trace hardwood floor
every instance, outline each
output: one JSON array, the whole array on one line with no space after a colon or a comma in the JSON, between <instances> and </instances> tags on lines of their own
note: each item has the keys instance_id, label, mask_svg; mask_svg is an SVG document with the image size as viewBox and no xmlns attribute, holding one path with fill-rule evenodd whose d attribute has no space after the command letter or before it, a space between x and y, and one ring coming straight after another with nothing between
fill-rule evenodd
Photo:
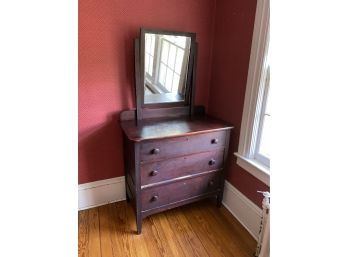
<instances>
[{"instance_id":1,"label":"hardwood floor","mask_svg":"<svg viewBox=\"0 0 348 257\"><path fill-rule=\"evenodd\" d=\"M175 257L179 256L216 257L222 256L229 257L252 257L256 247L256 242L233 216L229 213L225 207L217 208L214 201L205 200L161 213L152 215L143 220L143 227L141 236L136 234L135 216L132 207L124 201L110 204L78 212L78 219L78 245L79 257Z\"/></svg>"}]
</instances>

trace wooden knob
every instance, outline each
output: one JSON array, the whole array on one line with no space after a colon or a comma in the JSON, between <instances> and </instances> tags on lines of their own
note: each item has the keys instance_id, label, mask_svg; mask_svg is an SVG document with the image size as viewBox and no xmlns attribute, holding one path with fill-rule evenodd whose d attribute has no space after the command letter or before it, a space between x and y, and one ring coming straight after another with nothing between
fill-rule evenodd
<instances>
[{"instance_id":1,"label":"wooden knob","mask_svg":"<svg viewBox=\"0 0 348 257\"><path fill-rule=\"evenodd\" d=\"M214 181L210 181L209 184L209 186L213 186L214 185Z\"/></svg>"},{"instance_id":2,"label":"wooden knob","mask_svg":"<svg viewBox=\"0 0 348 257\"><path fill-rule=\"evenodd\" d=\"M218 139L216 138L215 138L211 140L212 145L213 144L217 144L218 143Z\"/></svg>"},{"instance_id":3,"label":"wooden knob","mask_svg":"<svg viewBox=\"0 0 348 257\"><path fill-rule=\"evenodd\" d=\"M156 170L152 170L154 171L151 171L150 175L152 176L156 176L158 173L158 171Z\"/></svg>"},{"instance_id":4,"label":"wooden knob","mask_svg":"<svg viewBox=\"0 0 348 257\"><path fill-rule=\"evenodd\" d=\"M157 201L158 200L158 196L156 195L152 197L151 200L152 201Z\"/></svg>"},{"instance_id":5,"label":"wooden knob","mask_svg":"<svg viewBox=\"0 0 348 257\"><path fill-rule=\"evenodd\" d=\"M209 161L209 165L213 165L217 162L213 159L212 159Z\"/></svg>"},{"instance_id":6,"label":"wooden knob","mask_svg":"<svg viewBox=\"0 0 348 257\"><path fill-rule=\"evenodd\" d=\"M153 154L157 154L161 151L160 150L159 148L155 148L151 150L151 153Z\"/></svg>"}]
</instances>

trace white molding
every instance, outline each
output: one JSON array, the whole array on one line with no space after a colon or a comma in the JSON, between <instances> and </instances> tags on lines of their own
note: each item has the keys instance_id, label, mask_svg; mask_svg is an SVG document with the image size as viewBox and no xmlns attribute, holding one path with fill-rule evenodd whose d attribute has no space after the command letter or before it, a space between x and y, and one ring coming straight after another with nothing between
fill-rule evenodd
<instances>
[{"instance_id":1,"label":"white molding","mask_svg":"<svg viewBox=\"0 0 348 257\"><path fill-rule=\"evenodd\" d=\"M254 122L255 114L260 111L259 91L260 79L261 79L265 50L266 49L269 24L269 0L258 0L255 17L251 51L249 62L249 66L246 89L244 103L240 135L238 152L245 156L249 157L249 153L250 147L253 147L255 139L253 132L257 131L257 128L254 128Z\"/></svg>"},{"instance_id":2,"label":"white molding","mask_svg":"<svg viewBox=\"0 0 348 257\"><path fill-rule=\"evenodd\" d=\"M269 40L269 17L270 13L269 8L269 0L258 0L256 10L253 35L248 74L245 97L244 102L238 149L238 153L234 153L237 157L237 164L261 181L269 186L270 182L269 173L269 167L267 171L261 164L254 161L254 156L257 144L259 128L259 120L263 105L262 104L264 96L265 83L261 83L266 77L264 73L262 72L266 63L265 58L267 55L267 51Z\"/></svg>"},{"instance_id":3,"label":"white molding","mask_svg":"<svg viewBox=\"0 0 348 257\"><path fill-rule=\"evenodd\" d=\"M238 153L234 153L235 156L237 156L237 164L245 170L268 186L270 186L270 171L269 167L266 166L261 163L256 161L257 160L252 160L245 157Z\"/></svg>"},{"instance_id":4,"label":"white molding","mask_svg":"<svg viewBox=\"0 0 348 257\"><path fill-rule=\"evenodd\" d=\"M225 184L224 195L222 203L232 214L244 227L257 242L260 227L260 223L262 215L262 209L260 208L251 201L238 190L227 181L225 179Z\"/></svg>"},{"instance_id":5,"label":"white molding","mask_svg":"<svg viewBox=\"0 0 348 257\"><path fill-rule=\"evenodd\" d=\"M125 177L124 176L120 177L117 177L109 179L101 180L83 184L78 185L78 209L82 210L99 206L113 202L125 200L126 199L125 186Z\"/></svg>"}]
</instances>

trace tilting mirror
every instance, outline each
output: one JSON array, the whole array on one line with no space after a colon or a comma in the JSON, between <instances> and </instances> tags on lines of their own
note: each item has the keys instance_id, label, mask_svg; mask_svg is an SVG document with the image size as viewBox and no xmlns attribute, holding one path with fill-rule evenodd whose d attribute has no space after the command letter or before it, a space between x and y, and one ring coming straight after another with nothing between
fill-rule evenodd
<instances>
[{"instance_id":1,"label":"tilting mirror","mask_svg":"<svg viewBox=\"0 0 348 257\"><path fill-rule=\"evenodd\" d=\"M143 58L143 67L141 67L144 88L143 93L143 105L156 104L180 103L185 104L187 101L190 57L191 43L194 42L193 34L189 33L168 32L151 30L142 30L142 40L145 40L142 44L143 49L141 58Z\"/></svg>"}]
</instances>

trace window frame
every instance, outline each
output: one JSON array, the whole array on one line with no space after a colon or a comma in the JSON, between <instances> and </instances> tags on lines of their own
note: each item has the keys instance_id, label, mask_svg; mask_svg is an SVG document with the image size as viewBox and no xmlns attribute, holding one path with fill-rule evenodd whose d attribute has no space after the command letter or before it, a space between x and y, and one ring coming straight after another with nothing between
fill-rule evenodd
<instances>
[{"instance_id":1,"label":"window frame","mask_svg":"<svg viewBox=\"0 0 348 257\"><path fill-rule=\"evenodd\" d=\"M270 69L269 65L266 65L265 70L266 75L265 79L262 100L262 104L260 116L259 121L259 125L257 135L255 148L254 153L254 159L255 159L263 164L268 167L270 167L270 158L269 158L261 153L260 152L260 148L261 136L263 132L264 120L264 119L266 115L266 108L269 94L269 90L270 84L269 86L270 73ZM264 62L267 64L267 61Z\"/></svg>"},{"instance_id":2,"label":"window frame","mask_svg":"<svg viewBox=\"0 0 348 257\"><path fill-rule=\"evenodd\" d=\"M269 41L269 29L270 11L269 0L258 0L256 10L252 43L247 82L240 133L238 152L234 153L237 157L237 164L264 183L269 186L270 184L270 167L264 164L268 163L261 162L255 158L255 152L257 148L261 129L261 116L263 109L264 111L265 98L267 91L265 84L267 64L267 52Z\"/></svg>"}]
</instances>

